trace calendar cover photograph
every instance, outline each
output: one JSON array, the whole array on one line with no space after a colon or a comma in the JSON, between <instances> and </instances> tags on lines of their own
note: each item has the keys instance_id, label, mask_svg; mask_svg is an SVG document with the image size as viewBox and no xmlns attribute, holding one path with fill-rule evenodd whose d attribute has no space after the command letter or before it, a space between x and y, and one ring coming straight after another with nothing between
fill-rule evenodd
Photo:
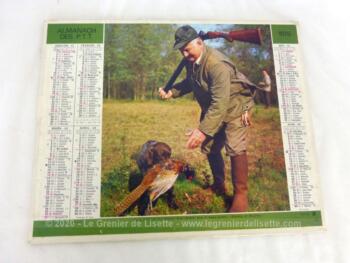
<instances>
[{"instance_id":1,"label":"calendar cover photograph","mask_svg":"<svg viewBox=\"0 0 350 263\"><path fill-rule=\"evenodd\" d=\"M101 216L118 216L190 214L204 214L235 212L280 211L290 210L286 171L281 129L270 29L269 25L237 25L197 24L193 25L169 24L107 24L105 28L104 95L102 139L102 165ZM197 75L186 73L185 67L171 87L185 79L185 83L177 90L185 94L162 99L159 93L159 87L165 86L184 56L186 46L192 48L189 59L195 60L202 54ZM204 140L193 147L188 146L191 130L202 129ZM158 173L133 197L133 190L154 173ZM201 40L199 32L223 32L207 40ZM181 161L183 168L167 167L168 161ZM251 123L241 123L241 116L248 115ZM176 48L176 37L183 37L183 44ZM202 83L195 87L186 77ZM200 148L203 143L208 144L206 150ZM186 67L190 67L193 61L187 61ZM238 196L235 204L234 195Z\"/></svg>"},{"instance_id":2,"label":"calendar cover photograph","mask_svg":"<svg viewBox=\"0 0 350 263\"><path fill-rule=\"evenodd\" d=\"M300 230L322 227L321 213L310 123L307 109L296 24L208 23L57 23L48 23L45 44L45 67L40 111L42 115L39 134L38 157L36 169L38 185L33 230L33 238L60 237L72 237L79 241L84 235L96 240L151 238L155 234L165 237L174 231L179 234L246 233L259 231Z\"/></svg>"}]
</instances>

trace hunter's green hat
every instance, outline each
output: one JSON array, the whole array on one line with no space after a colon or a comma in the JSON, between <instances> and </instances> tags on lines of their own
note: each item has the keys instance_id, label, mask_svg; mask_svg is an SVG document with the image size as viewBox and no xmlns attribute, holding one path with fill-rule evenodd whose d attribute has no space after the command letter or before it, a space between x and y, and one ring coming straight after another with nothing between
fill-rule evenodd
<instances>
[{"instance_id":1,"label":"hunter's green hat","mask_svg":"<svg viewBox=\"0 0 350 263\"><path fill-rule=\"evenodd\" d=\"M199 35L198 34L194 28L188 25L186 25L178 28L175 33L175 38L174 49L179 49L183 47L188 43L193 40L199 37Z\"/></svg>"}]
</instances>

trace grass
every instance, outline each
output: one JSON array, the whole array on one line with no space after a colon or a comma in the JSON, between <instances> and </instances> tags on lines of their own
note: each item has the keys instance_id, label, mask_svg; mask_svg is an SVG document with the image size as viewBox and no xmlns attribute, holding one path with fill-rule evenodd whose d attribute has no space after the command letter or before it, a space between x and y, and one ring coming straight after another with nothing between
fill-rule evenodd
<instances>
[{"instance_id":1,"label":"grass","mask_svg":"<svg viewBox=\"0 0 350 263\"><path fill-rule=\"evenodd\" d=\"M129 192L133 178L140 180L140 175L135 162L135 157L140 148L146 141L154 139L169 144L173 152L172 157L185 160L196 169L196 178L190 182L181 177L174 185L175 199L179 209L171 209L161 197L151 215L214 213L226 212L225 200L211 192L208 187L212 182L211 172L205 157L199 150L187 150L185 146L187 139L186 132L190 129L197 127L200 113L197 103L193 101L179 99L168 101L153 101L141 102L106 100L103 107L102 167L101 216L114 216L114 208L117 202L121 201ZM253 125L250 130L248 151L249 165L249 211L272 211L289 210L288 194L278 108L265 109L260 106L256 106L253 115ZM232 197L232 186L229 168L229 159L225 158L227 174L226 184ZM128 215L137 215L136 209L132 209Z\"/></svg>"}]
</instances>

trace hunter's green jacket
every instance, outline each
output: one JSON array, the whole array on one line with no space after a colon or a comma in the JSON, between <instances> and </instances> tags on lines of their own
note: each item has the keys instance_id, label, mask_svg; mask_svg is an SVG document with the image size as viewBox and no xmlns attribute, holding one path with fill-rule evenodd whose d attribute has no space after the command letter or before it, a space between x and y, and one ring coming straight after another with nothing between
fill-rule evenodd
<instances>
[{"instance_id":1,"label":"hunter's green jacket","mask_svg":"<svg viewBox=\"0 0 350 263\"><path fill-rule=\"evenodd\" d=\"M243 112L251 109L254 105L253 96L256 86L251 82L241 73L237 69L231 60L223 54L215 49L206 46L198 64L187 62L186 67L187 73L186 77L182 82L175 84L172 90L173 96L175 98L193 91L195 97L199 104L202 110L201 115L199 129L208 136L214 136L218 131L224 122L228 122L240 116Z\"/></svg>"}]
</instances>

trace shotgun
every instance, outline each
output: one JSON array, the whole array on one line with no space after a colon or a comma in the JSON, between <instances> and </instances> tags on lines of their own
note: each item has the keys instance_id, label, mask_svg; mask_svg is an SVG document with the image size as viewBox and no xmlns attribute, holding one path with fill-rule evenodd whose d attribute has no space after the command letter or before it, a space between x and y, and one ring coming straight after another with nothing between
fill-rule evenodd
<instances>
[{"instance_id":1,"label":"shotgun","mask_svg":"<svg viewBox=\"0 0 350 263\"><path fill-rule=\"evenodd\" d=\"M260 45L262 44L262 33L260 28L256 29L245 29L232 31L228 32L224 32L210 31L206 33L202 31L199 32L199 37L203 40L221 38L223 38L230 42L237 41L245 42ZM183 58L170 78L165 87L163 91L168 92L172 88L175 81L182 71L186 63L186 59Z\"/></svg>"}]
</instances>

